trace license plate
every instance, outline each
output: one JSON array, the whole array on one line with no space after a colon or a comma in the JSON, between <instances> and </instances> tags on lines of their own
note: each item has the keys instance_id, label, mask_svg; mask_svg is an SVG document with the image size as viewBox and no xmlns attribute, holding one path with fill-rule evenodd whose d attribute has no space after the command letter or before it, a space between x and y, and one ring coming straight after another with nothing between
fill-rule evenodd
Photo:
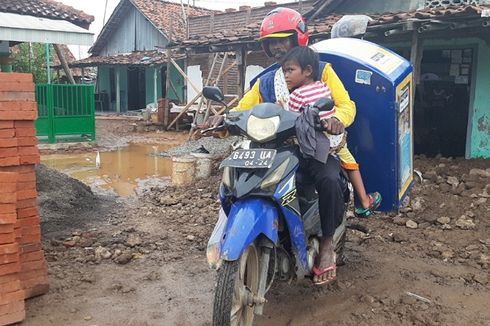
<instances>
[{"instance_id":1,"label":"license plate","mask_svg":"<svg viewBox=\"0 0 490 326\"><path fill-rule=\"evenodd\" d=\"M238 149L222 162L220 167L250 168L270 168L274 160L276 154L276 150L272 149Z\"/></svg>"}]
</instances>

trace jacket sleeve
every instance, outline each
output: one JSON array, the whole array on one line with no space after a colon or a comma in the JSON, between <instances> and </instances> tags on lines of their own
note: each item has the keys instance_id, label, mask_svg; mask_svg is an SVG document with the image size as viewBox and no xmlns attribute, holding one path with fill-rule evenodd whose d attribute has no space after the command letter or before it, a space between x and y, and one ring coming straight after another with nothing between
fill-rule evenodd
<instances>
[{"instance_id":1,"label":"jacket sleeve","mask_svg":"<svg viewBox=\"0 0 490 326\"><path fill-rule=\"evenodd\" d=\"M233 112L245 111L250 109L254 106L260 103L262 103L262 99L260 93L259 84L260 86L260 79L258 79L253 86L243 97L239 102L237 106L230 111L234 111Z\"/></svg>"},{"instance_id":2,"label":"jacket sleeve","mask_svg":"<svg viewBox=\"0 0 490 326\"><path fill-rule=\"evenodd\" d=\"M326 64L324 69L322 73L322 80L330 89L332 93L332 98L335 104L336 111L334 117L338 119L343 123L345 127L349 126L353 123L356 113L356 108L355 103L351 100L349 95L343 84L335 72L330 64Z\"/></svg>"}]
</instances>

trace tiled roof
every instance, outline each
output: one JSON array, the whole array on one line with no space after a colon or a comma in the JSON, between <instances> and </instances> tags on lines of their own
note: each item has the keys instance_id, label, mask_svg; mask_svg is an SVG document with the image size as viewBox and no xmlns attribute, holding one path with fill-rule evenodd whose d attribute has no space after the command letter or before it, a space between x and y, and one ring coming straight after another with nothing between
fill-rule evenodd
<instances>
[{"instance_id":1,"label":"tiled roof","mask_svg":"<svg viewBox=\"0 0 490 326\"><path fill-rule=\"evenodd\" d=\"M183 10L181 4L167 1L157 0L130 0L155 26L172 40L175 39L182 39L186 37L186 24L183 17ZM190 6L184 5L185 14L190 17L197 16L208 15L214 11L212 10Z\"/></svg>"},{"instance_id":2,"label":"tiled roof","mask_svg":"<svg viewBox=\"0 0 490 326\"><path fill-rule=\"evenodd\" d=\"M154 50L155 51L144 51L134 52L126 54L120 54L108 56L93 56L73 62L68 65L71 67L93 67L103 65L133 65L146 66L166 64L167 60L165 53ZM172 58L175 60L179 59L183 56L173 56Z\"/></svg>"},{"instance_id":3,"label":"tiled roof","mask_svg":"<svg viewBox=\"0 0 490 326\"><path fill-rule=\"evenodd\" d=\"M388 29L392 24L405 23L410 20L428 20L432 19L443 20L454 20L466 18L476 18L481 17L485 10L490 10L490 5L469 5L465 6L454 6L434 9L428 8L416 11L396 13L368 14L373 20L369 24L368 30L376 28L384 28ZM204 35L192 36L188 39L172 44L172 47L194 47L216 45L223 45L235 43L241 43L254 42L258 41L260 22L256 22L239 29L229 30L212 33ZM330 33L332 27L343 15L330 15L327 17L323 17L316 19L308 24L310 33L312 38L325 37Z\"/></svg>"},{"instance_id":4,"label":"tiled roof","mask_svg":"<svg viewBox=\"0 0 490 326\"><path fill-rule=\"evenodd\" d=\"M54 19L65 20L88 30L89 25L94 21L94 17L87 14L70 6L65 5L59 2L51 0L0 0L0 12L16 13L19 14Z\"/></svg>"}]
</instances>

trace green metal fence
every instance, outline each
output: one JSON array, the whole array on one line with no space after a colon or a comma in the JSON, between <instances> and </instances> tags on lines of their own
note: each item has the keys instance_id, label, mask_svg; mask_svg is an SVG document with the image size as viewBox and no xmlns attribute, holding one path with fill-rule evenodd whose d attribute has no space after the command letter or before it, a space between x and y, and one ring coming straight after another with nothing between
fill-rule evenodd
<instances>
[{"instance_id":1,"label":"green metal fence","mask_svg":"<svg viewBox=\"0 0 490 326\"><path fill-rule=\"evenodd\" d=\"M38 110L39 116L36 122L37 135L40 140L46 140L50 143L55 143L61 141L95 141L95 106L94 85L76 85L54 84L38 84L36 87L36 98L38 105Z\"/></svg>"}]
</instances>

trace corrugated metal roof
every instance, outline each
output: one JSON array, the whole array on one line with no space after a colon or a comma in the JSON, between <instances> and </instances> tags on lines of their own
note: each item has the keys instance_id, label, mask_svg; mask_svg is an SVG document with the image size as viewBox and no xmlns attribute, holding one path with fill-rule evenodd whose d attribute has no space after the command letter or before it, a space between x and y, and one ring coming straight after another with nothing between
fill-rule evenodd
<instances>
[{"instance_id":1,"label":"corrugated metal roof","mask_svg":"<svg viewBox=\"0 0 490 326\"><path fill-rule=\"evenodd\" d=\"M89 46L93 44L93 39L94 35L86 30L67 21L50 19L18 14L0 12L0 40L4 40L22 42L34 42L60 44L85 45Z\"/></svg>"}]
</instances>

